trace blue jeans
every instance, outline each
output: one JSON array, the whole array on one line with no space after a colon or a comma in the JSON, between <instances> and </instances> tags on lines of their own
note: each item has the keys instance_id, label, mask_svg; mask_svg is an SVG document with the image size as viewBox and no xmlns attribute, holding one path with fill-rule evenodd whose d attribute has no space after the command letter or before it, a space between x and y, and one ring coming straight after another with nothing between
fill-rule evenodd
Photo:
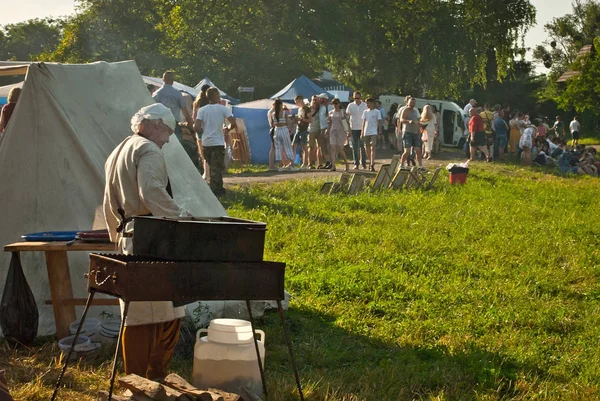
<instances>
[{"instance_id":1,"label":"blue jeans","mask_svg":"<svg viewBox=\"0 0 600 401\"><path fill-rule=\"evenodd\" d=\"M351 130L351 135L353 154L353 159L356 166L360 166L360 161L362 158L362 163L366 165L366 152L364 144L360 137L361 135L361 130ZM358 152L360 148L360 153Z\"/></svg>"}]
</instances>

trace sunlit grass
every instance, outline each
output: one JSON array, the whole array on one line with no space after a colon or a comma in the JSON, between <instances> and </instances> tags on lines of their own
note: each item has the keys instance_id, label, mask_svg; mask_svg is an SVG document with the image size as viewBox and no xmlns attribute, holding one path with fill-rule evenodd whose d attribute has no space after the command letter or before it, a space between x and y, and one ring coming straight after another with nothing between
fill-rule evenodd
<instances>
[{"instance_id":1,"label":"sunlit grass","mask_svg":"<svg viewBox=\"0 0 600 401\"><path fill-rule=\"evenodd\" d=\"M364 192L358 195L319 195L320 181L293 181L230 188L223 202L233 216L268 222L265 259L287 262L286 286L293 296L287 318L307 399L335 401L428 400L592 400L600 398L600 275L598 178L559 176L554 171L515 165L474 163L465 186L450 186L444 173L434 190ZM9 384L23 400L47 400L59 370L56 347L47 342L29 351L3 352L0 367L8 370ZM257 322L266 332L266 366L270 400L295 400L295 385L277 313L271 313ZM92 400L97 389L107 389L110 357L71 370L63 400ZM192 354L175 359L172 369L189 378Z\"/></svg>"}]
</instances>

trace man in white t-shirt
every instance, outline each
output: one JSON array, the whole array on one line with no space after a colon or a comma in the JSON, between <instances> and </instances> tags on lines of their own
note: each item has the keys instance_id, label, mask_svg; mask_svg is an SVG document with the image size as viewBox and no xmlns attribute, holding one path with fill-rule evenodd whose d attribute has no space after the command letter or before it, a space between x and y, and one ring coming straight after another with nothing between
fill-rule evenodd
<instances>
[{"instance_id":1,"label":"man in white t-shirt","mask_svg":"<svg viewBox=\"0 0 600 401\"><path fill-rule=\"evenodd\" d=\"M464 106L463 111L463 118L465 127L468 127L470 120L470 109L476 106L477 104L476 100L474 99L470 99L470 101Z\"/></svg>"},{"instance_id":2,"label":"man in white t-shirt","mask_svg":"<svg viewBox=\"0 0 600 401\"><path fill-rule=\"evenodd\" d=\"M361 92L354 92L353 97L354 101L347 106L346 113L350 118L351 139L353 152L353 157L355 166L354 169L358 169L360 164L366 169L366 153L364 143L361 139L361 133L363 122L362 120L364 112L367 108L367 104L361 101Z\"/></svg>"},{"instance_id":3,"label":"man in white t-shirt","mask_svg":"<svg viewBox=\"0 0 600 401\"><path fill-rule=\"evenodd\" d=\"M573 146L577 146L580 138L580 130L581 126L578 120L578 116L575 116L571 122L569 126L573 141L572 144Z\"/></svg>"},{"instance_id":4,"label":"man in white t-shirt","mask_svg":"<svg viewBox=\"0 0 600 401\"><path fill-rule=\"evenodd\" d=\"M375 161L375 150L377 142L377 136L382 133L382 120L380 111L376 109L375 99L369 97L366 102L368 109L363 112L363 120L361 136L364 142L370 162L370 171L375 171L374 167Z\"/></svg>"},{"instance_id":5,"label":"man in white t-shirt","mask_svg":"<svg viewBox=\"0 0 600 401\"><path fill-rule=\"evenodd\" d=\"M210 178L209 185L214 194L218 196L225 193L222 176L224 169L225 146L224 135L228 131L237 127L236 123L231 111L227 107L220 104L220 94L218 88L212 87L206 91L209 100L209 104L202 107L198 110L194 128L198 135L198 139L202 141L203 154L208 164ZM230 128L225 128L225 133L223 127L226 119L230 124Z\"/></svg>"}]
</instances>

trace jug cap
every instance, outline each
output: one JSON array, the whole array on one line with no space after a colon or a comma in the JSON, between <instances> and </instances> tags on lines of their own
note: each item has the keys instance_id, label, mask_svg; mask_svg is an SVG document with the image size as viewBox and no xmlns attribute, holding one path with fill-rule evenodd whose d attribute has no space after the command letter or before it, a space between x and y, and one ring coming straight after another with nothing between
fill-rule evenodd
<instances>
[{"instance_id":1,"label":"jug cap","mask_svg":"<svg viewBox=\"0 0 600 401\"><path fill-rule=\"evenodd\" d=\"M247 332L252 333L251 322L239 319L227 319L223 318L221 319L215 319L211 320L209 327L210 330L220 331L227 332Z\"/></svg>"}]
</instances>

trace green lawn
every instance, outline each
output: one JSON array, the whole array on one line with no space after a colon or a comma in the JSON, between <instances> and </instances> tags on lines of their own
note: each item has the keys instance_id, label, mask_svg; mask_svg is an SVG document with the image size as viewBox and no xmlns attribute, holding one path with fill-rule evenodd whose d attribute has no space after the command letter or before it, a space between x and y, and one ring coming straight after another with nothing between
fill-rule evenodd
<instances>
[{"instance_id":1,"label":"green lawn","mask_svg":"<svg viewBox=\"0 0 600 401\"><path fill-rule=\"evenodd\" d=\"M450 186L444 174L433 191L362 193L358 195L318 195L321 182L297 181L232 188L223 200L231 215L268 222L265 259L287 262L286 287L294 297L287 315L302 380L308 400L348 401L413 400L589 400L600 399L600 275L598 179L589 177L562 177L545 170L510 165L474 163L466 186ZM46 400L59 368L48 360L53 348L47 343L40 350L9 352L0 361L0 368L14 368L9 384L17 386L37 377L35 389L17 393L22 399ZM270 313L257 324L267 332L266 367L271 400L295 400L295 386L277 313ZM85 400L107 383L108 363L82 364L66 381L75 388L62 399ZM191 371L191 359L178 357L173 368L185 376Z\"/></svg>"}]
</instances>

